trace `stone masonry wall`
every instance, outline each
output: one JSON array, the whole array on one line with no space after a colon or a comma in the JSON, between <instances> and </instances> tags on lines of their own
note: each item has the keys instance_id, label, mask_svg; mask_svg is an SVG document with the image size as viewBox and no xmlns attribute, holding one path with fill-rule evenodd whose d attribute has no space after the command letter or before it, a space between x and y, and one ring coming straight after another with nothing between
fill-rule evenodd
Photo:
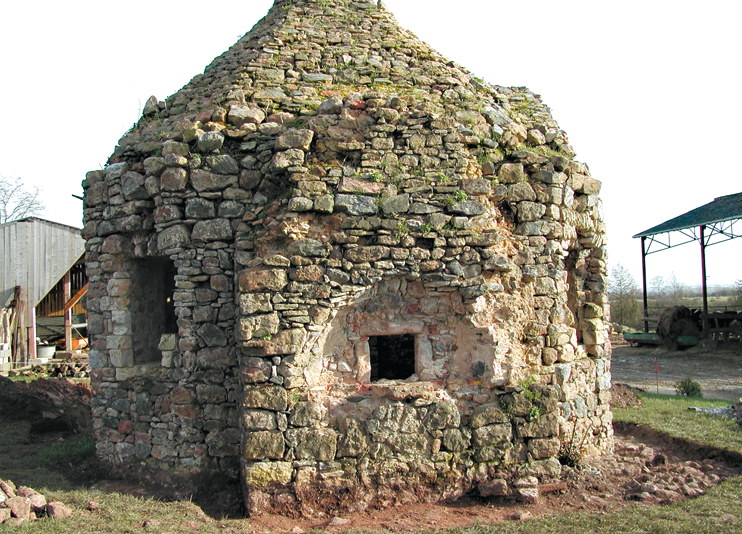
<instances>
[{"instance_id":1,"label":"stone masonry wall","mask_svg":"<svg viewBox=\"0 0 742 534\"><path fill-rule=\"evenodd\" d=\"M187 481L197 474L241 479L248 512L305 513L335 507L361 508L457 495L475 488L487 493L496 479L503 489L517 476L557 477L565 450L579 443L583 453L611 450L610 349L606 336L605 247L599 189L538 97L525 88L490 87L398 27L382 4L337 0L278 0L269 14L225 54L164 103L151 98L139 123L121 139L105 170L89 172L84 183L92 366L94 370L94 413L99 455L123 470L163 481ZM414 374L406 379L371 381L371 336L414 335ZM151 286L137 274L143 267L166 283ZM159 344L143 349L137 331L147 331Z\"/></svg>"}]
</instances>

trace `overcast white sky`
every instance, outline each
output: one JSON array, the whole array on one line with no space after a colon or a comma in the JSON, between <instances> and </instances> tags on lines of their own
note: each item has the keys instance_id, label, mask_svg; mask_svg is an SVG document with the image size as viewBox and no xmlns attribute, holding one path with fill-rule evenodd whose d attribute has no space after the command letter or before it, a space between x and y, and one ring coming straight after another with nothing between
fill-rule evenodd
<instances>
[{"instance_id":1,"label":"overcast white sky","mask_svg":"<svg viewBox=\"0 0 742 534\"><path fill-rule=\"evenodd\" d=\"M541 96L595 178L603 182L602 196L608 228L610 265L624 264L640 282L641 268L640 243L631 236L719 197L742 191L742 171L736 160L740 155L742 18L742 3L729 0L625 0L617 3L592 0L532 0L526 3L485 0L386 0L399 22L446 56L493 84L528 87ZM3 6L0 21L0 100L5 127L0 128L0 175L21 177L28 185L41 187L47 208L44 218L81 227L81 202L70 195L83 193L80 184L88 170L103 168L118 139L133 125L150 94L162 99L177 91L243 35L271 8L272 0L221 0L212 4L187 0L129 0L125 2L27 0ZM700 283L700 255L697 243L648 257L648 277L675 275L688 286ZM709 284L730 284L741 278L742 243L741 239L708 248Z\"/></svg>"}]
</instances>

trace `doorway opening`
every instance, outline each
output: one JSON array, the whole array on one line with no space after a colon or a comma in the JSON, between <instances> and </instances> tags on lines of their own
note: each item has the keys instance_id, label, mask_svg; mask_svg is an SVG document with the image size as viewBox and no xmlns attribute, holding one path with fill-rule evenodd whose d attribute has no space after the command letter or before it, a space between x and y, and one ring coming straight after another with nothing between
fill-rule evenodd
<instances>
[{"instance_id":1,"label":"doorway opening","mask_svg":"<svg viewBox=\"0 0 742 534\"><path fill-rule=\"evenodd\" d=\"M178 333L177 318L175 314L174 298L176 269L170 258L157 258L136 259L131 262L131 291L130 303L132 331L132 347L134 351L134 361L138 364L159 362L162 357L158 347L162 334Z\"/></svg>"}]
</instances>

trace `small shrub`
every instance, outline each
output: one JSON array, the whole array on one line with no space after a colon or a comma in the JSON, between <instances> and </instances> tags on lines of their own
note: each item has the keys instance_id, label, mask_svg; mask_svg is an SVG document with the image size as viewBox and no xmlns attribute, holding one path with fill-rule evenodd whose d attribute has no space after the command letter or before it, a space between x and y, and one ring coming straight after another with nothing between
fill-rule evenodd
<instances>
[{"instance_id":1,"label":"small shrub","mask_svg":"<svg viewBox=\"0 0 742 534\"><path fill-rule=\"evenodd\" d=\"M395 237L399 238L403 237L408 234L410 230L408 224L407 220L401 218L398 222L397 227L395 231Z\"/></svg>"},{"instance_id":2,"label":"small shrub","mask_svg":"<svg viewBox=\"0 0 742 534\"><path fill-rule=\"evenodd\" d=\"M676 395L681 395L689 397L695 397L702 398L702 390L700 384L688 377L675 383L674 386L676 391Z\"/></svg>"},{"instance_id":3,"label":"small shrub","mask_svg":"<svg viewBox=\"0 0 742 534\"><path fill-rule=\"evenodd\" d=\"M540 409L538 405L542 401L542 396L541 392L535 390L531 387L536 381L535 377L531 376L519 384L523 387L523 392L532 404L529 414L527 418L530 421L538 419L541 415Z\"/></svg>"},{"instance_id":4,"label":"small shrub","mask_svg":"<svg viewBox=\"0 0 742 534\"><path fill-rule=\"evenodd\" d=\"M457 203L462 202L468 200L468 196L463 190L459 190L454 193L454 196L450 196L445 199L445 204L450 207Z\"/></svg>"},{"instance_id":5,"label":"small shrub","mask_svg":"<svg viewBox=\"0 0 742 534\"><path fill-rule=\"evenodd\" d=\"M577 419L574 417L570 417L573 423L573 427L570 439L562 441L558 455L558 459L562 465L565 465L573 468L580 469L584 467L583 461L587 454L585 443L586 439L592 432L592 422L585 430L580 439L577 430Z\"/></svg>"}]
</instances>

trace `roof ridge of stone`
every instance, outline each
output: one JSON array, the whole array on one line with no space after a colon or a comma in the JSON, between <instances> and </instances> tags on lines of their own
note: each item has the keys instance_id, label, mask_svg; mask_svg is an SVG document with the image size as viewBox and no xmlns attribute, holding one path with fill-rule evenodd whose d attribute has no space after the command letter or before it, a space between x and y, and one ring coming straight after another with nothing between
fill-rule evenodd
<instances>
[{"instance_id":1,"label":"roof ridge of stone","mask_svg":"<svg viewBox=\"0 0 742 534\"><path fill-rule=\"evenodd\" d=\"M154 96L148 101L141 119L121 140L109 163L114 163L134 153L156 153L164 140L185 140L183 131L211 124L211 128L223 127L230 108L235 104L262 109L266 113L281 102L293 100L296 105L308 111L317 107L329 92L348 94L392 93L410 96L433 107L449 107L459 98L467 101L465 107L474 111L496 114L501 127L513 121L546 129L559 129L548 109L536 94L524 88L507 88L484 82L466 68L444 56L412 32L402 27L382 3L359 0L276 0L270 10L249 31L179 90L159 103ZM566 136L561 146L567 147Z\"/></svg>"}]
</instances>

